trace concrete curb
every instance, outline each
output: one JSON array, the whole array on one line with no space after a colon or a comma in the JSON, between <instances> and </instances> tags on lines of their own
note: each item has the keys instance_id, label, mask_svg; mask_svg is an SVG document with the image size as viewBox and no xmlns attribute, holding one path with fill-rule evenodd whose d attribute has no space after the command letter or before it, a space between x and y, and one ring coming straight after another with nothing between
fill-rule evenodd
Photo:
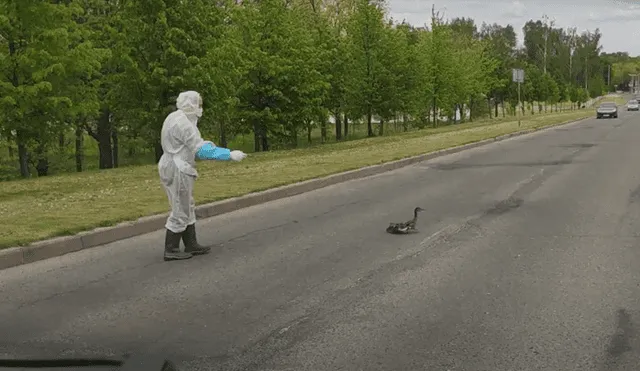
<instances>
[{"instance_id":1,"label":"concrete curb","mask_svg":"<svg viewBox=\"0 0 640 371\"><path fill-rule=\"evenodd\" d=\"M198 219L208 218L249 207L315 190L339 183L371 176L394 170L438 157L482 146L490 143L528 134L548 130L561 126L580 123L587 118L573 121L559 123L541 128L529 129L471 143L382 164L370 166L297 183L203 205L197 207L196 214ZM16 247L0 250L0 270L55 257L78 251L153 232L163 229L168 214L157 215L141 218L136 221L122 223L112 227L100 228L70 236L56 238L37 242L27 246Z\"/></svg>"}]
</instances>

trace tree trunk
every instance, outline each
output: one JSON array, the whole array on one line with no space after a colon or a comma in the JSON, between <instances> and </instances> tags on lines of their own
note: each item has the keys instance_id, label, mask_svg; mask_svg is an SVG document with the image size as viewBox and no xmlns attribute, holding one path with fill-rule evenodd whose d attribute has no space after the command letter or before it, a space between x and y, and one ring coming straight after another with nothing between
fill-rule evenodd
<instances>
[{"instance_id":1,"label":"tree trunk","mask_svg":"<svg viewBox=\"0 0 640 371\"><path fill-rule=\"evenodd\" d=\"M434 95L432 103L433 115L433 126L436 127L437 127L438 123L437 112L437 101L435 96Z\"/></svg>"},{"instance_id":2,"label":"tree trunk","mask_svg":"<svg viewBox=\"0 0 640 371\"><path fill-rule=\"evenodd\" d=\"M373 129L372 126L372 108L370 105L367 109L367 123L368 137L373 137L374 135Z\"/></svg>"},{"instance_id":3,"label":"tree trunk","mask_svg":"<svg viewBox=\"0 0 640 371\"><path fill-rule=\"evenodd\" d=\"M319 115L320 124L321 134L321 143L325 143L327 138L327 118L323 115Z\"/></svg>"},{"instance_id":4,"label":"tree trunk","mask_svg":"<svg viewBox=\"0 0 640 371\"><path fill-rule=\"evenodd\" d=\"M27 138L24 138L24 134L21 130L17 130L17 135L18 153L20 169L21 176L24 178L28 178L31 176L28 162L28 152L27 147L25 142Z\"/></svg>"},{"instance_id":5,"label":"tree trunk","mask_svg":"<svg viewBox=\"0 0 640 371\"><path fill-rule=\"evenodd\" d=\"M260 152L260 143L259 124L256 122L258 121L254 121L253 127L254 135L254 152Z\"/></svg>"},{"instance_id":6,"label":"tree trunk","mask_svg":"<svg viewBox=\"0 0 640 371\"><path fill-rule=\"evenodd\" d=\"M63 152L65 148L65 135L64 133L60 133L58 139L58 143L60 151Z\"/></svg>"},{"instance_id":7,"label":"tree trunk","mask_svg":"<svg viewBox=\"0 0 640 371\"><path fill-rule=\"evenodd\" d=\"M495 112L494 117L497 118L498 118L499 114L498 107L499 109L499 106L497 98L494 98L494 106Z\"/></svg>"},{"instance_id":8,"label":"tree trunk","mask_svg":"<svg viewBox=\"0 0 640 371\"><path fill-rule=\"evenodd\" d=\"M48 170L49 166L48 159L44 156L39 158L38 158L36 167L37 173L39 177L43 177L48 175Z\"/></svg>"},{"instance_id":9,"label":"tree trunk","mask_svg":"<svg viewBox=\"0 0 640 371\"><path fill-rule=\"evenodd\" d=\"M21 130L17 130L17 136L16 141L18 145L18 150L20 173L23 178L30 178L30 173L28 163L28 151L26 145L26 137L25 139L24 134ZM17 50L17 46L15 41L12 38L8 43L9 56L12 57L16 54ZM14 68L11 78L11 82L15 88L19 88L19 80L17 72L17 69Z\"/></svg>"},{"instance_id":10,"label":"tree trunk","mask_svg":"<svg viewBox=\"0 0 640 371\"><path fill-rule=\"evenodd\" d=\"M99 154L99 169L108 169L113 168L113 150L111 140L112 134L112 130L110 118L110 113L109 109L102 109L97 124L97 130L94 132L89 130L89 134L98 142Z\"/></svg>"},{"instance_id":11,"label":"tree trunk","mask_svg":"<svg viewBox=\"0 0 640 371\"><path fill-rule=\"evenodd\" d=\"M309 145L313 144L312 143L312 128L311 124L307 124L307 140Z\"/></svg>"},{"instance_id":12,"label":"tree trunk","mask_svg":"<svg viewBox=\"0 0 640 371\"><path fill-rule=\"evenodd\" d=\"M114 168L118 168L119 164L119 146L118 133L117 128L113 127L112 130L111 136L112 144L112 152L113 166Z\"/></svg>"},{"instance_id":13,"label":"tree trunk","mask_svg":"<svg viewBox=\"0 0 640 371\"><path fill-rule=\"evenodd\" d=\"M349 120L347 115L345 112L344 117L344 137L345 139L348 138L349 132Z\"/></svg>"},{"instance_id":14,"label":"tree trunk","mask_svg":"<svg viewBox=\"0 0 640 371\"><path fill-rule=\"evenodd\" d=\"M100 138L102 138L98 141L99 153L99 169L109 169L113 168L113 154L112 150L113 150L111 143L111 137L110 133L101 133Z\"/></svg>"},{"instance_id":15,"label":"tree trunk","mask_svg":"<svg viewBox=\"0 0 640 371\"><path fill-rule=\"evenodd\" d=\"M81 127L77 126L75 130L75 154L76 172L83 172L84 153L83 149L84 139L84 133Z\"/></svg>"},{"instance_id":16,"label":"tree trunk","mask_svg":"<svg viewBox=\"0 0 640 371\"><path fill-rule=\"evenodd\" d=\"M36 166L36 170L39 177L43 177L48 175L48 171L49 165L45 145L41 143L37 146L36 153L37 161Z\"/></svg>"},{"instance_id":17,"label":"tree trunk","mask_svg":"<svg viewBox=\"0 0 640 371\"><path fill-rule=\"evenodd\" d=\"M340 141L342 138L342 123L341 116L339 112L337 112L334 114L335 120L335 129L336 141Z\"/></svg>"},{"instance_id":18,"label":"tree trunk","mask_svg":"<svg viewBox=\"0 0 640 371\"><path fill-rule=\"evenodd\" d=\"M261 123L257 120L254 120L253 128L254 134L254 148L255 152L265 151L269 151L269 146L267 134L267 129L265 124Z\"/></svg>"},{"instance_id":19,"label":"tree trunk","mask_svg":"<svg viewBox=\"0 0 640 371\"><path fill-rule=\"evenodd\" d=\"M268 139L266 134L266 130L263 130L260 137L261 137L261 142L262 150L266 152L267 150L268 152L270 148L269 147Z\"/></svg>"},{"instance_id":20,"label":"tree trunk","mask_svg":"<svg viewBox=\"0 0 640 371\"><path fill-rule=\"evenodd\" d=\"M487 97L487 101L488 107L489 118L491 119L493 118L492 114L491 99L492 98Z\"/></svg>"},{"instance_id":21,"label":"tree trunk","mask_svg":"<svg viewBox=\"0 0 640 371\"><path fill-rule=\"evenodd\" d=\"M379 127L379 136L383 136L384 134L384 119L381 118L380 120Z\"/></svg>"},{"instance_id":22,"label":"tree trunk","mask_svg":"<svg viewBox=\"0 0 640 371\"><path fill-rule=\"evenodd\" d=\"M226 134L225 126L224 121L221 121L220 124L220 146L226 148L228 148L228 144Z\"/></svg>"}]
</instances>

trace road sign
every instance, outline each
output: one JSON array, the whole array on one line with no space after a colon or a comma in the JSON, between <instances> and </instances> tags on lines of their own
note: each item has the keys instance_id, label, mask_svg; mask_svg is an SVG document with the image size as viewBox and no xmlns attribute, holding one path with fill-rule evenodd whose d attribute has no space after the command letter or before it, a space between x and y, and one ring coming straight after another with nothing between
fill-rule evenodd
<instances>
[{"instance_id":1,"label":"road sign","mask_svg":"<svg viewBox=\"0 0 640 371\"><path fill-rule=\"evenodd\" d=\"M512 78L513 82L517 82L522 83L524 82L524 78L525 74L524 75L524 70L520 69L512 69Z\"/></svg>"}]
</instances>

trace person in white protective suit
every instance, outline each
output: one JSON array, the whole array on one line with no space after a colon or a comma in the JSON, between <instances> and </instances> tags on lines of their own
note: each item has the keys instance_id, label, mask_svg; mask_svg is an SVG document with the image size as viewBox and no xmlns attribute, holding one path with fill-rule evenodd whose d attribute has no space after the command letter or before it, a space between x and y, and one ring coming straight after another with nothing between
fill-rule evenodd
<instances>
[{"instance_id":1,"label":"person in white protective suit","mask_svg":"<svg viewBox=\"0 0 640 371\"><path fill-rule=\"evenodd\" d=\"M167 194L171 209L170 214L165 225L166 231L164 257L164 261L189 259L195 255L207 254L211 248L202 246L197 242L195 226L196 220L193 193L194 183L198 175L195 164L195 159L229 161L240 161L247 156L241 151L232 151L226 148L218 147L212 142L203 140L197 125L199 119L202 115L202 99L199 93L192 91L187 91L179 94L176 102L177 110L169 114L165 120L161 132L161 145L164 152L158 163L158 170L161 182ZM183 253L180 249L180 243L181 239L186 247Z\"/></svg>"}]
</instances>

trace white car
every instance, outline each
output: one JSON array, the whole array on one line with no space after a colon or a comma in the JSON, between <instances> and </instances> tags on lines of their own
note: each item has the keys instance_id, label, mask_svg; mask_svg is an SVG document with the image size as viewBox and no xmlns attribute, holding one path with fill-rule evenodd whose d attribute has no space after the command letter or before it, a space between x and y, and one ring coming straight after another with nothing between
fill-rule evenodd
<instances>
[{"instance_id":1,"label":"white car","mask_svg":"<svg viewBox=\"0 0 640 371\"><path fill-rule=\"evenodd\" d=\"M639 111L640 109L640 105L638 101L639 100L630 100L627 104L627 111Z\"/></svg>"}]
</instances>

